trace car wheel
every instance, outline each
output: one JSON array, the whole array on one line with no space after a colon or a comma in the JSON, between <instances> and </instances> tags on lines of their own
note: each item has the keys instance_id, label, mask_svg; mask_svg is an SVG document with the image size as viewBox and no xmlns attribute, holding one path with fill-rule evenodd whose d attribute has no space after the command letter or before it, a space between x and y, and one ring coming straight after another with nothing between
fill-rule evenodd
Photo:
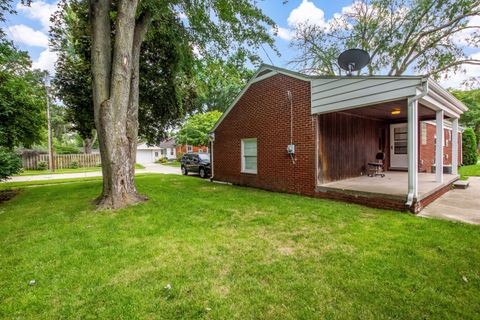
<instances>
[{"instance_id":1,"label":"car wheel","mask_svg":"<svg viewBox=\"0 0 480 320\"><path fill-rule=\"evenodd\" d=\"M207 174L206 176L206 172L204 168L202 167L201 169L200 167L199 174L201 178L206 178Z\"/></svg>"},{"instance_id":2,"label":"car wheel","mask_svg":"<svg viewBox=\"0 0 480 320\"><path fill-rule=\"evenodd\" d=\"M188 175L188 173L187 169L183 166L182 165L181 170L182 174L184 175Z\"/></svg>"}]
</instances>

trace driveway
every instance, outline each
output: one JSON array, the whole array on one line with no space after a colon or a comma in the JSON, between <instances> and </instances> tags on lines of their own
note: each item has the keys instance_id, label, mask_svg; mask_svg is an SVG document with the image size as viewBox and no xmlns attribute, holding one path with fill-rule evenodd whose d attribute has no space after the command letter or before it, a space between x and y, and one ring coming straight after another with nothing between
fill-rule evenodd
<instances>
[{"instance_id":1,"label":"driveway","mask_svg":"<svg viewBox=\"0 0 480 320\"><path fill-rule=\"evenodd\" d=\"M5 182L18 182L33 181L48 180L65 179L76 178L93 177L102 176L101 170L97 172L71 173L61 174L47 174L43 175L21 176L16 176L9 179ZM170 174L181 174L180 168L176 167L166 166L159 164L146 164L144 169L136 169L136 174L143 173Z\"/></svg>"},{"instance_id":2,"label":"driveway","mask_svg":"<svg viewBox=\"0 0 480 320\"><path fill-rule=\"evenodd\" d=\"M461 189L455 189L448 192L435 201L420 212L419 216L445 219L459 221L474 224L480 224L480 177L470 177L469 180L470 184L468 188L463 190Z\"/></svg>"}]
</instances>

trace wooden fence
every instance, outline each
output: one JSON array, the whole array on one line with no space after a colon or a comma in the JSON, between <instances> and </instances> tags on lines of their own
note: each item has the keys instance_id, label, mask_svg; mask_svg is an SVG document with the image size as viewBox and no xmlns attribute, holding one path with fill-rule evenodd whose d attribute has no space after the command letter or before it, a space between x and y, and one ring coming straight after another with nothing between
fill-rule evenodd
<instances>
[{"instance_id":1,"label":"wooden fence","mask_svg":"<svg viewBox=\"0 0 480 320\"><path fill-rule=\"evenodd\" d=\"M63 154L59 155L53 155L55 169L63 169L75 167L92 167L99 166L101 163L100 154ZM22 154L23 170L34 170L38 169L38 163L45 162L48 167L49 159L49 154Z\"/></svg>"}]
</instances>

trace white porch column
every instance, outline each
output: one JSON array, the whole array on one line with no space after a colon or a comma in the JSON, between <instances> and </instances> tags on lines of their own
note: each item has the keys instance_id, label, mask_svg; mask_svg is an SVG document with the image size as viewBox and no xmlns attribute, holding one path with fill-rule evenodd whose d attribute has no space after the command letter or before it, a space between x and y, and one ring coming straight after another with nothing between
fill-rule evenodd
<instances>
[{"instance_id":1,"label":"white porch column","mask_svg":"<svg viewBox=\"0 0 480 320\"><path fill-rule=\"evenodd\" d=\"M443 110L436 111L436 134L435 161L436 181L443 184L443 156L444 134L444 125L443 127L444 119L444 114Z\"/></svg>"},{"instance_id":2,"label":"white porch column","mask_svg":"<svg viewBox=\"0 0 480 320\"><path fill-rule=\"evenodd\" d=\"M452 121L452 153L451 157L452 165L452 174L457 175L458 173L458 154L459 150L458 145L459 147L458 140L458 118L454 118Z\"/></svg>"},{"instance_id":3,"label":"white porch column","mask_svg":"<svg viewBox=\"0 0 480 320\"><path fill-rule=\"evenodd\" d=\"M407 204L411 205L418 194L418 100L412 101L409 100L408 103L408 195Z\"/></svg>"}]
</instances>

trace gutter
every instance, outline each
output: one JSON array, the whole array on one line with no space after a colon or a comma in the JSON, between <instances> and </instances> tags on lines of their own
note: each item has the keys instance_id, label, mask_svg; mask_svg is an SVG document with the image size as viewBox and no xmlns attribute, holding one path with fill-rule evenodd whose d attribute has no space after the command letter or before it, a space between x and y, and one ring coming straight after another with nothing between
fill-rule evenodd
<instances>
[{"instance_id":1,"label":"gutter","mask_svg":"<svg viewBox=\"0 0 480 320\"><path fill-rule=\"evenodd\" d=\"M416 102L427 95L429 91L429 88L428 79L423 79L423 88L421 93L407 99L407 106L410 106L410 104ZM411 207L413 203L414 198L416 191L414 186L411 189L409 185L408 188L408 192L406 206ZM417 110L417 121L418 119L418 108ZM416 184L418 188L418 180L415 184ZM417 140L418 140L418 135L416 136ZM417 171L416 174L418 177L418 173ZM417 158L417 163L418 161L418 156ZM418 150L416 151L418 154ZM417 148L418 149L418 145ZM418 171L418 167L417 170Z\"/></svg>"},{"instance_id":2,"label":"gutter","mask_svg":"<svg viewBox=\"0 0 480 320\"><path fill-rule=\"evenodd\" d=\"M211 143L211 148L210 152L211 158L211 173L210 182L213 182L214 180L214 146L215 134L214 132L210 132L209 137L209 139Z\"/></svg>"}]
</instances>

